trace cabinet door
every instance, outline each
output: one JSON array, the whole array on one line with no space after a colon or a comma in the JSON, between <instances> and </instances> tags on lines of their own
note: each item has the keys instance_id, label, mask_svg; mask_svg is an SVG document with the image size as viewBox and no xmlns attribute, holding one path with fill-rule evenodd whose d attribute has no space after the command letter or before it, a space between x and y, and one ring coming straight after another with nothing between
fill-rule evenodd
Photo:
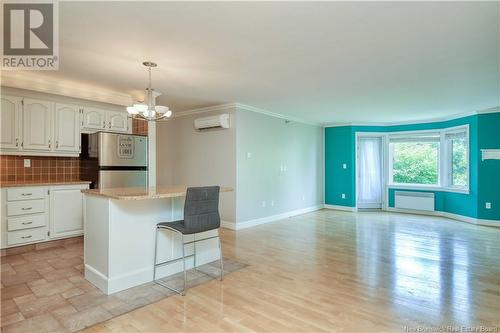
<instances>
[{"instance_id":1,"label":"cabinet door","mask_svg":"<svg viewBox=\"0 0 500 333\"><path fill-rule=\"evenodd\" d=\"M23 99L23 137L22 148L25 150L37 150L52 151L52 116L54 103L45 101L30 99Z\"/></svg>"},{"instance_id":2,"label":"cabinet door","mask_svg":"<svg viewBox=\"0 0 500 333\"><path fill-rule=\"evenodd\" d=\"M80 187L71 187L66 189L54 189L50 191L50 238L59 238L82 234L83 230L83 195Z\"/></svg>"},{"instance_id":3,"label":"cabinet door","mask_svg":"<svg viewBox=\"0 0 500 333\"><path fill-rule=\"evenodd\" d=\"M107 128L112 131L128 132L128 113L124 112L117 112L109 111L111 112L107 112Z\"/></svg>"},{"instance_id":4,"label":"cabinet door","mask_svg":"<svg viewBox=\"0 0 500 333\"><path fill-rule=\"evenodd\" d=\"M105 111L97 109L91 108L84 108L83 113L82 126L83 128L101 130L106 128L106 126Z\"/></svg>"},{"instance_id":5,"label":"cabinet door","mask_svg":"<svg viewBox=\"0 0 500 333\"><path fill-rule=\"evenodd\" d=\"M6 96L1 96L0 123L0 148L3 150L18 150L20 145L20 132L21 110L21 98Z\"/></svg>"},{"instance_id":6,"label":"cabinet door","mask_svg":"<svg viewBox=\"0 0 500 333\"><path fill-rule=\"evenodd\" d=\"M55 110L55 151L74 152L80 152L80 120L79 122L80 111L79 107L74 105L69 105L56 103Z\"/></svg>"}]
</instances>

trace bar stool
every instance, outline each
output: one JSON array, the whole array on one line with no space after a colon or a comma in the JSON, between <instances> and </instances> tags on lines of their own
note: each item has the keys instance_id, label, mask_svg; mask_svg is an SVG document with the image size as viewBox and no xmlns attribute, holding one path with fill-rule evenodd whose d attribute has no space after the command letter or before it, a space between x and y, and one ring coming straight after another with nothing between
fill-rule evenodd
<instances>
[{"instance_id":1,"label":"bar stool","mask_svg":"<svg viewBox=\"0 0 500 333\"><path fill-rule=\"evenodd\" d=\"M186 198L184 208L184 219L178 221L157 223L155 237L154 274L153 281L158 284L181 295L185 296L187 280L186 263L186 258L194 257L194 269L209 276L214 277L209 274L196 268L196 243L202 241L217 238L220 256L220 281L223 281L223 262L220 235L220 218L218 209L220 186L210 186L208 187L192 187L187 189ZM157 261L158 233L160 229L164 229L172 231L180 235L182 242L182 257L159 263ZM157 267L170 263L179 261L183 261L184 285L182 290L175 289L161 282L156 280L156 271ZM208 231L217 229L217 235L197 240L194 234L194 241L184 243L184 236ZM194 254L185 256L185 246L189 244L194 244Z\"/></svg>"}]
</instances>

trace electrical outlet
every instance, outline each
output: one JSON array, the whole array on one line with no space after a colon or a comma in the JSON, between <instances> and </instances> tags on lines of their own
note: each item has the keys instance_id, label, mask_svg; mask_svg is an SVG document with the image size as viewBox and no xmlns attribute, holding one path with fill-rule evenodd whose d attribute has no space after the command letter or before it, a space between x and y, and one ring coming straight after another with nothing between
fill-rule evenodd
<instances>
[{"instance_id":1,"label":"electrical outlet","mask_svg":"<svg viewBox=\"0 0 500 333\"><path fill-rule=\"evenodd\" d=\"M265 208L266 206L266 201L262 201L262 207Z\"/></svg>"},{"instance_id":2,"label":"electrical outlet","mask_svg":"<svg viewBox=\"0 0 500 333\"><path fill-rule=\"evenodd\" d=\"M31 167L31 160L29 159L24 159L24 167L29 167L27 168Z\"/></svg>"},{"instance_id":3,"label":"electrical outlet","mask_svg":"<svg viewBox=\"0 0 500 333\"><path fill-rule=\"evenodd\" d=\"M343 169L347 169L347 164L345 163L343 163L342 167Z\"/></svg>"},{"instance_id":4,"label":"electrical outlet","mask_svg":"<svg viewBox=\"0 0 500 333\"><path fill-rule=\"evenodd\" d=\"M346 198L346 194L342 193L341 195L342 199L345 199Z\"/></svg>"},{"instance_id":5,"label":"electrical outlet","mask_svg":"<svg viewBox=\"0 0 500 333\"><path fill-rule=\"evenodd\" d=\"M253 158L253 153L249 152L247 152L247 159L249 159Z\"/></svg>"},{"instance_id":6,"label":"electrical outlet","mask_svg":"<svg viewBox=\"0 0 500 333\"><path fill-rule=\"evenodd\" d=\"M485 205L486 210L487 209L491 209L491 202L486 202Z\"/></svg>"}]
</instances>

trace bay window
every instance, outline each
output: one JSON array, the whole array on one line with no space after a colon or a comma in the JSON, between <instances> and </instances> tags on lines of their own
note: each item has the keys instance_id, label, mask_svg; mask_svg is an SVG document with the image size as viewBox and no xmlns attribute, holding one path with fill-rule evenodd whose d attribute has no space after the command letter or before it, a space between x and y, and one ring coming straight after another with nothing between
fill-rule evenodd
<instances>
[{"instance_id":1,"label":"bay window","mask_svg":"<svg viewBox=\"0 0 500 333\"><path fill-rule=\"evenodd\" d=\"M432 131L404 132L388 134L389 150L388 163L389 169L389 185L433 187L443 188L447 190L468 191L469 185L469 143L468 126L455 127L457 128Z\"/></svg>"}]
</instances>

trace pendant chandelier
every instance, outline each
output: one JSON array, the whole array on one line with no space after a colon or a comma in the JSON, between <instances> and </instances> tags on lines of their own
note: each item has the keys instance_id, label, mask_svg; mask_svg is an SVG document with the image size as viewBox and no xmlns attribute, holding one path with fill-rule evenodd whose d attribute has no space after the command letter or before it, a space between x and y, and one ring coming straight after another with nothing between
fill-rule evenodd
<instances>
[{"instance_id":1,"label":"pendant chandelier","mask_svg":"<svg viewBox=\"0 0 500 333\"><path fill-rule=\"evenodd\" d=\"M151 84L151 72L152 68L157 67L157 63L146 61L142 64L148 68L149 76L149 87L146 89L146 93L144 102L138 103L131 106L127 107L127 112L134 118L150 121L155 121L164 119L172 117L172 112L167 106L156 105L155 100L162 93L155 92Z\"/></svg>"}]
</instances>

